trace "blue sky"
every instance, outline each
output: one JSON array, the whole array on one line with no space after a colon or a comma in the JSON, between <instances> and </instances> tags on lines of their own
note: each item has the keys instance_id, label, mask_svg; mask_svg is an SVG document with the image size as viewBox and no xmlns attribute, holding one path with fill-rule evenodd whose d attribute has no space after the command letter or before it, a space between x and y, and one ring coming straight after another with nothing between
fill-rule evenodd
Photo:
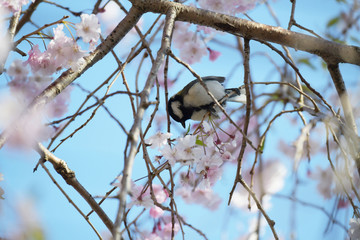
<instances>
[{"instance_id":1,"label":"blue sky","mask_svg":"<svg viewBox=\"0 0 360 240\"><path fill-rule=\"evenodd\" d=\"M5 199L0 206L0 236L14 226L15 216L14 208L17 201L28 198L32 199L42 225L45 229L46 239L68 239L69 234L75 239L97 239L86 222L74 209L60 192L41 168L35 173L31 172L39 157L34 151L23 152L7 147L0 150L0 172L4 174L4 180L0 185L5 191ZM66 142L54 154L67 161L70 168L74 170L79 181L95 196L101 196L111 189L110 184L122 169L123 147L127 137L102 108L87 126L85 131L81 131L72 139ZM218 211L212 212L200 206L183 204L179 200L179 207L189 222L206 233L209 239L236 239L242 230L247 228L248 213L228 207L226 203L233 179L234 169L229 167L221 182L217 184L216 191L225 199ZM328 234L323 235L328 219L321 211L311 208L297 205L296 212L297 239L342 239L345 232L335 225ZM316 31L323 28L327 21L339 11L339 5L334 1L306 1L297 1L296 16L298 23L311 28ZM228 57L232 51L212 42L211 47L221 49L223 54L215 63L205 60L200 64L196 64L192 67L201 75L226 75L233 66L233 59ZM273 207L268 213L276 222L278 232L287 239L290 233L289 222L293 207L290 201L274 196ZM106 56L103 60L90 69L76 81L89 90L97 86L113 69L115 65L111 56ZM324 201L316 193L314 184L305 178L309 165L304 164L300 167L299 176L302 181L298 190L298 196L305 201L320 203L328 212L332 211L334 201ZM254 81L277 81L278 75L271 64L264 58L254 56L251 60L251 70ZM120 117L127 129L131 128L132 116L130 110L126 109L128 101L126 96L110 98L107 105L112 113ZM60 19L66 13L43 4L39 9L39 15L35 15L33 20L40 25ZM290 1L279 0L270 2L281 22L283 27L287 27L290 9ZM329 80L328 74L321 70L315 72L305 66L301 69L303 74L315 87L320 87ZM85 213L90 210L84 200L57 175L50 165L48 165L57 181ZM261 5L249 13L256 21L271 25L275 24L264 5ZM274 127L278 135L287 134L286 140L293 141L298 135L300 130L287 131L291 126L280 120ZM355 66L342 65L344 77L349 84L358 80L359 70ZM73 113L87 95L74 86L69 113ZM146 170L140 155L136 159L133 180L145 176ZM226 84L230 88L242 82L243 70L241 64ZM109 199L102 205L112 220L117 210L117 200ZM274 150L268 151L264 157L278 158L279 154L276 148L276 139L267 139L268 148ZM189 73L183 73L180 81L170 91L170 95L180 90L184 83L193 79ZM89 113L80 116L76 123L66 131L65 136L75 129L89 117ZM75 11L85 8L83 3L71 1L63 1L64 5L74 6ZM107 229L94 214L90 219L100 231ZM187 229L185 239L200 239L199 234ZM259 52L266 47L257 43L251 43L252 52ZM133 77L137 67L135 62L124 72ZM326 159L314 158L311 167L324 164ZM347 219L352 212L339 212L338 219ZM225 35L219 39L235 45L233 38ZM293 188L287 183L281 194L290 194ZM179 66L172 61L170 74L176 74ZM120 79L114 86L115 90L123 89ZM3 74L0 78L0 87L3 88L6 78ZM264 240L271 237L268 226ZM27 26L22 33L32 31L33 27ZM293 176L288 174L288 183L293 182ZM123 49L120 43L116 50L121 52ZM143 81L146 76L145 69L141 74ZM78 22L79 20L71 16L70 21ZM12 54L10 59L18 58L17 54ZM291 162L284 161L287 166L291 168ZM28 49L29 45L23 44L23 49ZM174 131L174 136L182 133ZM321 61L315 61L319 67ZM151 221L147 229L151 230ZM281 60L275 56L276 62ZM176 239L181 239L180 233ZM152 18L149 13L146 17ZM154 55L157 49L153 48ZM145 121L150 117L146 115ZM165 106L161 106L163 112ZM310 55L299 53L305 56Z\"/></svg>"}]
</instances>

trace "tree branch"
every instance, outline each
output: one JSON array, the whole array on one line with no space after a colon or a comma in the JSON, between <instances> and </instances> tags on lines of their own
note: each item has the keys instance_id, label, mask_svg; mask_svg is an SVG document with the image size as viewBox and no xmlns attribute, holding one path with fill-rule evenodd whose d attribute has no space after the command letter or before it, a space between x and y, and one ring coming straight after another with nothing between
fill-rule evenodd
<instances>
[{"instance_id":1,"label":"tree branch","mask_svg":"<svg viewBox=\"0 0 360 240\"><path fill-rule=\"evenodd\" d=\"M86 201L90 206L97 214L110 231L111 231L113 227L113 223L87 190L79 183L75 176L75 173L67 165L65 161L57 157L46 148L40 143L38 143L38 148L36 149L43 159L50 162L53 166L57 173L61 175L68 185L72 186Z\"/></svg>"},{"instance_id":2,"label":"tree branch","mask_svg":"<svg viewBox=\"0 0 360 240\"><path fill-rule=\"evenodd\" d=\"M130 0L133 4L135 6L141 9L145 12L164 13L171 7L175 7L179 12L176 20L189 22L200 25L211 27L217 30L229 33L246 38L272 42L287 46L295 49L315 54L323 58L328 62L335 63L348 63L360 65L360 48L355 46L351 46L338 43L291 31L279 27L275 27L242 19L224 14L217 13L184 5L180 3L172 2L165 0Z\"/></svg>"},{"instance_id":3,"label":"tree branch","mask_svg":"<svg viewBox=\"0 0 360 240\"><path fill-rule=\"evenodd\" d=\"M148 99L152 88L155 82L157 75L159 69L164 60L165 55L167 54L170 49L171 41L170 41L172 33L177 12L175 8L168 8L166 16L165 23L161 46L159 50L155 61L152 66L152 68L147 80L144 88L140 94L140 104L137 110L133 125L129 133L127 143L129 147L128 155L125 156L124 165L123 175L121 183L122 187L119 196L119 208L117 213L115 222L113 230L113 239L117 240L121 240L120 226L124 218L126 203L126 197L130 189L130 183L132 172L133 163L137 152L138 139L140 134L141 124L143 117L145 111L148 106Z\"/></svg>"}]
</instances>

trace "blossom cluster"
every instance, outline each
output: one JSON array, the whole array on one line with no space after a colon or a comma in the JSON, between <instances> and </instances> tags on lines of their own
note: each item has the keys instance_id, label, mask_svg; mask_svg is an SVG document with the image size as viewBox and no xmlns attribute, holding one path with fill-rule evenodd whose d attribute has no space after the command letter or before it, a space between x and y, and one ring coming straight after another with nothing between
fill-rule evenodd
<instances>
[{"instance_id":1,"label":"blossom cluster","mask_svg":"<svg viewBox=\"0 0 360 240\"><path fill-rule=\"evenodd\" d=\"M75 39L67 36L64 31L64 24L59 24L53 31L53 36L51 40L47 45L45 51L41 51L38 45L34 45L28 53L29 56L26 62L16 59L11 63L6 72L11 80L8 84L12 96L1 96L0 106L3 110L0 116L0 128L7 129L16 118L24 112L26 106L50 84L52 80L52 75L65 68L70 68L74 71L78 71L81 66L85 62L84 57L88 53L81 49ZM9 140L9 144L27 147L37 141L41 141L45 140L51 136L52 130L46 127L43 123L43 119L49 119L63 116L67 109L70 98L70 93L71 89L67 88L43 109L37 109L31 112L29 110L21 119L16 121L17 125L10 130L11 136ZM100 34L100 26L95 15L81 14L81 22L75 25L78 37L82 38L84 42L94 44L98 42Z\"/></svg>"},{"instance_id":2,"label":"blossom cluster","mask_svg":"<svg viewBox=\"0 0 360 240\"><path fill-rule=\"evenodd\" d=\"M176 22L173 35L174 46L180 51L180 58L189 64L193 64L201 61L202 57L207 55L207 46L201 38L196 32L190 30L191 24L187 23L180 22Z\"/></svg>"},{"instance_id":3,"label":"blossom cluster","mask_svg":"<svg viewBox=\"0 0 360 240\"><path fill-rule=\"evenodd\" d=\"M238 13L244 13L254 8L257 2L256 0L199 0L198 3L201 8L226 14L229 14L234 15Z\"/></svg>"},{"instance_id":4,"label":"blossom cluster","mask_svg":"<svg viewBox=\"0 0 360 240\"><path fill-rule=\"evenodd\" d=\"M180 173L180 182L179 187L175 190L175 195L180 196L187 203L194 203L202 205L210 209L216 209L221 202L221 198L213 191L213 187L221 178L225 162L234 164L240 148L242 139L242 135L237 131L231 131L235 134L224 134L225 136L218 134L208 123L204 122L198 127L199 131L196 134L178 138L172 141L172 145L168 144L171 134L159 132L146 140L150 147L156 149L161 153L161 157L173 167L177 164L188 166L190 170ZM245 181L250 183L252 178L255 184L253 190L258 196L274 194L283 188L285 179L287 172L286 168L282 162L278 160L269 160L263 163L262 169L256 168L253 175L250 175L251 167L244 171L243 177ZM247 208L248 196L244 188L239 188L234 195L233 202L233 206L243 208Z\"/></svg>"},{"instance_id":5,"label":"blossom cluster","mask_svg":"<svg viewBox=\"0 0 360 240\"><path fill-rule=\"evenodd\" d=\"M22 6L28 4L29 1L27 0L0 0L0 8L3 8L14 13L17 12L21 11ZM32 0L33 3L36 0Z\"/></svg>"},{"instance_id":6,"label":"blossom cluster","mask_svg":"<svg viewBox=\"0 0 360 240\"><path fill-rule=\"evenodd\" d=\"M151 148L158 151L162 155L155 158L160 165L168 164L173 168L185 169L185 171L179 172L176 187L174 193L174 198L180 197L185 203L202 205L210 210L216 210L222 201L222 199L214 190L215 184L221 179L224 169L225 164L234 164L242 138L241 134L228 134L218 134L214 128L206 122L198 126L193 134L171 139L171 133L166 133L158 132L145 140L145 144ZM170 228L171 222L160 206L166 202L169 195L167 187L151 183L143 185L138 185L132 182L131 193L131 200L127 207L140 206L149 209L149 214L156 222L150 237L144 239L170 239L170 235L171 231L165 236L161 230ZM244 179L250 183L252 176L255 183L253 190L257 196L262 196L267 207L269 207L270 194L274 194L283 188L286 175L286 169L282 162L277 160L271 160L265 162L261 169L255 168L254 175L250 175L250 170L245 170ZM232 206L239 208L247 208L248 204L248 194L244 188L239 188L235 193L232 200ZM175 230L178 231L178 226L176 222Z\"/></svg>"},{"instance_id":7,"label":"blossom cluster","mask_svg":"<svg viewBox=\"0 0 360 240\"><path fill-rule=\"evenodd\" d=\"M127 206L128 209L134 206L140 206L149 209L149 213L150 217L154 219L155 223L151 233L146 232L142 232L141 235L142 235L141 239L151 240L160 239L171 239L172 231L172 224L171 215L165 214L165 211L157 205L165 203L170 195L162 186L157 184L147 185L138 185L131 181L131 200ZM112 185L121 188L122 175L116 179L119 180ZM180 226L177 220L174 224L174 231L175 235L180 229Z\"/></svg>"},{"instance_id":8,"label":"blossom cluster","mask_svg":"<svg viewBox=\"0 0 360 240\"><path fill-rule=\"evenodd\" d=\"M161 154L164 160L168 162L173 167L177 164L184 166L188 166L194 171L183 173L180 182L181 186L176 192L183 197L187 202L200 203L214 210L220 202L215 200L216 205L205 201L201 198L207 198L212 201L217 199L212 191L211 187L221 178L222 172L222 165L226 162L233 160L233 156L227 149L233 142L222 142L221 140L209 124L205 122L198 127L199 131L195 134L177 138L173 143L173 147L167 143L171 135L170 133L158 133L147 139L146 142L150 147L158 150Z\"/></svg>"},{"instance_id":9,"label":"blossom cluster","mask_svg":"<svg viewBox=\"0 0 360 240\"><path fill-rule=\"evenodd\" d=\"M180 51L180 58L189 64L193 64L201 61L201 59L209 53L209 57L210 61L214 61L222 54L218 51L214 50L207 46L206 42L212 39L217 33L214 29L208 27L198 26L195 32L191 30L191 24L182 22L176 22L173 35L174 46ZM201 8L212 11L228 14L234 15L240 13L244 13L254 8L257 2L256 0L200 0L196 2ZM200 33L201 32L206 36L201 36Z\"/></svg>"}]
</instances>

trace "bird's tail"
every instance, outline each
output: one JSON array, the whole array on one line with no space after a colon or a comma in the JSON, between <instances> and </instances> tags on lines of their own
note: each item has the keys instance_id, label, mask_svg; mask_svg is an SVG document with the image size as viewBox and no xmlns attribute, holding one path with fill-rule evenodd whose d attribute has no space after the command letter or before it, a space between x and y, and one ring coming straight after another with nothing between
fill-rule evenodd
<instances>
[{"instance_id":1,"label":"bird's tail","mask_svg":"<svg viewBox=\"0 0 360 240\"><path fill-rule=\"evenodd\" d=\"M238 88L233 88L225 89L226 95L226 101L237 102L243 103L246 104L246 93L245 86L242 86Z\"/></svg>"}]
</instances>

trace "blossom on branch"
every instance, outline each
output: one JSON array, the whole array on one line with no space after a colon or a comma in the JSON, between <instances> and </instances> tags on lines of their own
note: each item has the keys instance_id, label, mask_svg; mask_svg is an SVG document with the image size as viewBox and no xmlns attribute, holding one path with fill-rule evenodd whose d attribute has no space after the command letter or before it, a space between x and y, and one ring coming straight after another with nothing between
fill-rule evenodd
<instances>
[{"instance_id":1,"label":"blossom on branch","mask_svg":"<svg viewBox=\"0 0 360 240\"><path fill-rule=\"evenodd\" d=\"M82 14L81 17L81 22L75 25L76 29L77 35L82 38L82 40L86 43L95 43L99 40L101 31L99 22L97 16L93 14Z\"/></svg>"}]
</instances>

